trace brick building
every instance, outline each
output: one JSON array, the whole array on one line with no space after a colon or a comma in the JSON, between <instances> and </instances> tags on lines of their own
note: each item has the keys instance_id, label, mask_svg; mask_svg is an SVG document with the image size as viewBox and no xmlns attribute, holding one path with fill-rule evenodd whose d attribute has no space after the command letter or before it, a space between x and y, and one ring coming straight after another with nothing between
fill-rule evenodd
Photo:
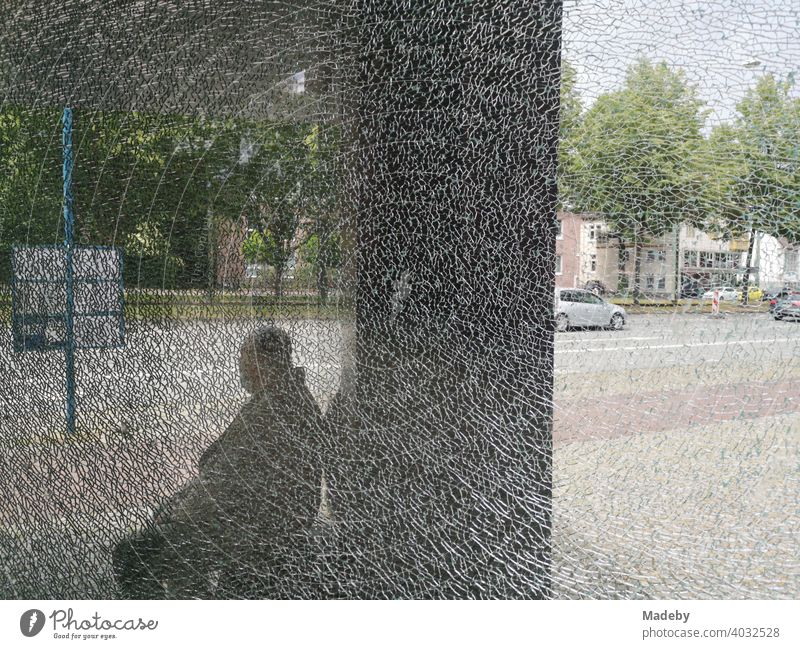
<instances>
[{"instance_id":1,"label":"brick building","mask_svg":"<svg viewBox=\"0 0 800 649\"><path fill-rule=\"evenodd\" d=\"M217 225L217 244L215 264L216 284L218 288L239 289L245 278L245 262L242 245L247 235L247 222L243 218L238 221L223 221Z\"/></svg>"},{"instance_id":2,"label":"brick building","mask_svg":"<svg viewBox=\"0 0 800 649\"><path fill-rule=\"evenodd\" d=\"M556 242L555 280L557 288L568 288L578 286L580 281L580 252L581 230L583 220L582 215L569 212L557 212L558 226Z\"/></svg>"}]
</instances>

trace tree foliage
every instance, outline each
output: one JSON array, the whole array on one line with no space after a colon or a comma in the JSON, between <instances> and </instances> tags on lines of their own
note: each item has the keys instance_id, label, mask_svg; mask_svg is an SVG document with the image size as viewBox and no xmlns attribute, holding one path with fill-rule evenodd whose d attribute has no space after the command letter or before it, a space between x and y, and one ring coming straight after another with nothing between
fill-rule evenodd
<instances>
[{"instance_id":1,"label":"tree foliage","mask_svg":"<svg viewBox=\"0 0 800 649\"><path fill-rule=\"evenodd\" d=\"M129 286L207 288L215 282L215 258L221 222L247 224L250 234L243 247L244 258L273 267L276 293L281 293L286 269L295 257L310 267L322 300L326 297L331 273L341 265L342 248L337 159L341 137L338 126L300 121L222 119L138 113L75 111L75 211L79 242L124 246L126 253L126 281ZM707 138L702 135L705 113L702 101L680 71L642 59L629 68L622 88L603 95L585 112L576 87L576 70L565 60L562 65L559 179L560 202L564 207L601 214L622 243L639 250L647 239L659 237L684 221L722 237L741 237L757 231L800 242L800 100L793 97L793 80L780 81L765 74L739 104L736 122L716 126ZM9 251L13 244L53 244L63 240L60 111L5 105L0 111L0 281L9 281ZM638 290L638 266L633 289Z\"/></svg>"},{"instance_id":2,"label":"tree foliage","mask_svg":"<svg viewBox=\"0 0 800 649\"><path fill-rule=\"evenodd\" d=\"M738 105L739 115L730 134L738 145L737 173L734 182L737 188L738 218L731 219L727 227L740 231L748 227L793 241L800 241L800 100L791 96L793 84L792 78L781 83L769 74L763 76Z\"/></svg>"},{"instance_id":3,"label":"tree foliage","mask_svg":"<svg viewBox=\"0 0 800 649\"><path fill-rule=\"evenodd\" d=\"M61 243L64 237L62 214L62 155L60 113L54 110L32 109L6 105L0 112L0 282L9 282L11 269L10 252L13 245Z\"/></svg>"},{"instance_id":4,"label":"tree foliage","mask_svg":"<svg viewBox=\"0 0 800 649\"><path fill-rule=\"evenodd\" d=\"M292 256L299 227L324 239L328 233L313 231L322 198L309 195L331 190L312 180L315 164L308 139L314 131L314 124L268 120L209 120L197 117L129 112L95 112L76 110L74 124L74 200L77 241L84 244L123 246L126 254L126 285L135 287L208 288L215 283L215 265L221 221L245 223L259 231L270 250L269 263L281 274ZM5 106L0 112L0 281L8 281L8 254L13 244L51 244L63 241L62 202L62 162L60 111Z\"/></svg>"},{"instance_id":5,"label":"tree foliage","mask_svg":"<svg viewBox=\"0 0 800 649\"><path fill-rule=\"evenodd\" d=\"M602 95L586 113L570 139L569 174L570 201L581 209L602 214L612 228L631 240L662 235L675 224L686 221L697 222L703 215L697 196L699 184L691 162L702 141L701 129L704 121L703 103L680 71L673 71L664 63L654 64L641 60L629 68L623 89Z\"/></svg>"},{"instance_id":6,"label":"tree foliage","mask_svg":"<svg viewBox=\"0 0 800 649\"><path fill-rule=\"evenodd\" d=\"M563 207L565 201L569 196L568 184L569 180L569 159L572 152L572 136L580 124L582 110L583 108L580 96L577 90L577 73L575 69L566 59L562 59L561 72L559 138L558 170L559 194L559 202Z\"/></svg>"},{"instance_id":7,"label":"tree foliage","mask_svg":"<svg viewBox=\"0 0 800 649\"><path fill-rule=\"evenodd\" d=\"M623 245L632 242L634 249L634 297L638 298L642 245L648 239L661 236L682 222L700 223L705 215L700 197L702 181L693 165L694 158L703 141L701 130L705 117L703 105L694 88L687 83L682 72L673 70L663 63L653 64L644 59L629 67L622 89L599 96L571 133L565 146L569 152L566 161L564 189L567 193L567 201L578 209L601 214Z\"/></svg>"}]
</instances>

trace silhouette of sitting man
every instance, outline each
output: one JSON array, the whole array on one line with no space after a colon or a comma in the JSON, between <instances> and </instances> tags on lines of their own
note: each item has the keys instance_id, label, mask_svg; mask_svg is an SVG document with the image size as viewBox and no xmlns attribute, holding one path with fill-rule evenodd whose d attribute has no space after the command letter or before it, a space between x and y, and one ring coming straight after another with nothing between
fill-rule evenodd
<instances>
[{"instance_id":1,"label":"silhouette of sitting man","mask_svg":"<svg viewBox=\"0 0 800 649\"><path fill-rule=\"evenodd\" d=\"M322 469L318 453L324 428L321 412L305 384L304 369L291 366L291 341L287 333L274 326L263 326L247 337L240 350L239 368L242 386L251 396L221 436L206 449L199 461L199 473L156 513L152 526L136 537L122 542L114 550L114 565L122 592L127 597L158 598L226 597L235 598L298 598L314 596L312 527L319 513Z\"/></svg>"}]
</instances>

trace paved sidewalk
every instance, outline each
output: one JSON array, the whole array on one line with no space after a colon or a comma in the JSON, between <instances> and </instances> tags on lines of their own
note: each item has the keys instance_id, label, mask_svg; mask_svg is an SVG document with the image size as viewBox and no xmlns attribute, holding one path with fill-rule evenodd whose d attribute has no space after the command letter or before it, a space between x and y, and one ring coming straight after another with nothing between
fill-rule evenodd
<instances>
[{"instance_id":1,"label":"paved sidewalk","mask_svg":"<svg viewBox=\"0 0 800 649\"><path fill-rule=\"evenodd\" d=\"M642 597L670 599L705 598L799 598L800 590L800 414L794 413L746 421L737 419L716 424L559 445L554 449L554 596L561 598L619 598Z\"/></svg>"},{"instance_id":2,"label":"paved sidewalk","mask_svg":"<svg viewBox=\"0 0 800 649\"><path fill-rule=\"evenodd\" d=\"M679 426L684 429L726 421L737 421L745 428L749 420L775 415L800 413L800 378L781 381L744 382L693 386L685 389L641 391L634 394L618 394L591 399L572 399L556 398L554 413L554 444L590 438L613 438L634 433L654 433L672 430Z\"/></svg>"}]
</instances>

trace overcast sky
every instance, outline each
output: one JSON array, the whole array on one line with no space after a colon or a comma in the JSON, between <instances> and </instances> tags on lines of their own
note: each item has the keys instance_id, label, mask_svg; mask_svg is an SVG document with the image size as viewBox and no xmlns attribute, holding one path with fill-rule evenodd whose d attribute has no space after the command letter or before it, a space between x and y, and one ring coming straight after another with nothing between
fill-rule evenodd
<instances>
[{"instance_id":1,"label":"overcast sky","mask_svg":"<svg viewBox=\"0 0 800 649\"><path fill-rule=\"evenodd\" d=\"M733 118L737 103L760 75L771 72L782 78L795 72L800 85L800 0L564 0L564 39L565 57L577 68L579 89L587 106L601 93L618 88L621 84L627 67L641 55L682 68L713 111L709 118L708 126ZM749 68L744 65L756 61L761 65Z\"/></svg>"}]
</instances>

